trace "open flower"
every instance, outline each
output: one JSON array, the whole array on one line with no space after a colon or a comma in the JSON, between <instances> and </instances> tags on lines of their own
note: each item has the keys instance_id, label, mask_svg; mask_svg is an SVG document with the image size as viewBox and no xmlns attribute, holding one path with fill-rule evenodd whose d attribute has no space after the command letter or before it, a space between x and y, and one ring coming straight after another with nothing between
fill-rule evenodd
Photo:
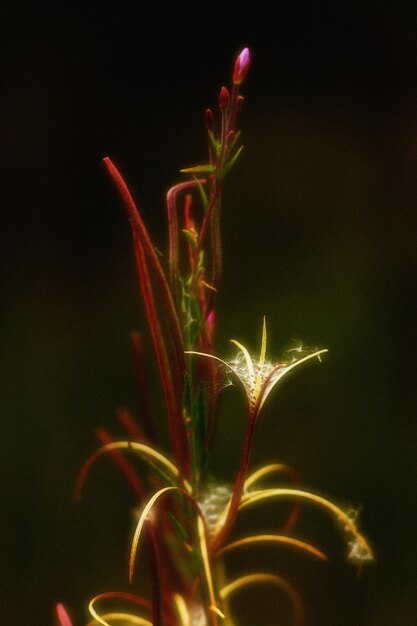
<instances>
[{"instance_id":1,"label":"open flower","mask_svg":"<svg viewBox=\"0 0 417 626\"><path fill-rule=\"evenodd\" d=\"M285 374L299 365L315 357L319 359L322 354L329 351L325 349L319 350L298 358L294 357L289 361L277 362L266 361L267 334L265 317L264 316L260 355L257 360L252 357L245 346L232 338L231 342L240 350L231 361L226 361L214 355L196 351L187 351L186 354L192 354L216 360L222 364L232 372L241 383L245 391L248 401L251 418L257 417L268 396L277 383ZM301 347L292 352L304 353Z\"/></svg>"}]
</instances>

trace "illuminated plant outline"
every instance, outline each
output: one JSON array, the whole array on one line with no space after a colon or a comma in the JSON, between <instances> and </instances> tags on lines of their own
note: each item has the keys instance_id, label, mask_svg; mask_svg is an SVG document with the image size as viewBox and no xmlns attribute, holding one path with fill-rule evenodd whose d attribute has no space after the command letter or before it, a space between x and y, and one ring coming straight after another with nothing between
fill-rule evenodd
<instances>
[{"instance_id":1,"label":"illuminated plant outline","mask_svg":"<svg viewBox=\"0 0 417 626\"><path fill-rule=\"evenodd\" d=\"M250 66L250 52L244 47L235 60L231 89L222 86L219 94L220 128L216 129L216 117L209 108L204 115L210 153L206 163L180 170L189 178L167 191L167 208L169 242L167 258L162 260L144 224L142 214L119 170L109 157L104 158L104 164L124 204L131 227L138 277L159 373L166 412L172 457L158 448L145 376L145 358L140 335L132 332L132 340L143 425L143 431L127 409L119 410L118 417L127 434L126 441L115 441L104 428L96 431L102 446L87 459L79 474L75 491L79 500L88 473L99 458L108 454L120 468L134 492L140 507L130 552L129 581L138 585L136 571L138 551L146 542L153 591L151 600L124 591L100 593L89 603L90 625L112 626L118 624L153 626L230 626L234 624L228 602L233 594L251 585L272 584L285 593L293 608L294 624L301 626L304 622L304 612L300 595L292 585L278 574L266 572L248 573L232 581L224 581L222 560L237 550L264 544L292 549L321 560L327 560L327 555L320 549L292 535L300 510L300 502L311 503L330 513L343 528L347 540L348 558L360 566L373 558L371 547L358 529L355 517L323 497L302 489L297 473L285 464L268 464L249 474L250 460L255 428L266 399L284 376L307 361L320 359L327 349L303 350L300 345L291 359L272 361L267 360L267 329L264 317L259 358L254 358L243 344L231 339L238 353L230 360L222 360L214 353L215 307L222 271L220 219L224 181L241 155L240 133L236 125L243 98L240 91ZM233 376L243 388L247 399L246 435L233 487L213 483L209 475L209 459L219 419L218 384L225 375ZM294 500L293 508L282 531L270 534L256 534L229 540L237 516L246 509L264 501ZM285 474L294 484L294 488L262 486L264 480L274 474ZM60 626L73 626L63 604L57 604L56 615ZM139 473L129 460L129 454L141 459L145 471ZM114 606L116 601L130 607L123 611L102 609L107 602Z\"/></svg>"}]
</instances>

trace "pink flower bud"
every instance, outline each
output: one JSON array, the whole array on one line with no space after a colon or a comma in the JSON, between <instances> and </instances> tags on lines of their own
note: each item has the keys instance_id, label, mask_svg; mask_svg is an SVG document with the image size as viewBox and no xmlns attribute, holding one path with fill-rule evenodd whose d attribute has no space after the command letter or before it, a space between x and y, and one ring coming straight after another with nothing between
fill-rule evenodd
<instances>
[{"instance_id":1,"label":"pink flower bud","mask_svg":"<svg viewBox=\"0 0 417 626\"><path fill-rule=\"evenodd\" d=\"M219 106L221 110L225 110L228 108L229 104L230 97L227 88L223 86L221 89L219 97Z\"/></svg>"},{"instance_id":2,"label":"pink flower bud","mask_svg":"<svg viewBox=\"0 0 417 626\"><path fill-rule=\"evenodd\" d=\"M245 78L249 67L250 61L250 52L248 48L244 48L237 57L235 63L233 77L233 83L236 85L240 85Z\"/></svg>"},{"instance_id":3,"label":"pink flower bud","mask_svg":"<svg viewBox=\"0 0 417 626\"><path fill-rule=\"evenodd\" d=\"M209 131L213 131L214 127L214 116L212 110L208 108L205 112L205 121L206 129Z\"/></svg>"}]
</instances>

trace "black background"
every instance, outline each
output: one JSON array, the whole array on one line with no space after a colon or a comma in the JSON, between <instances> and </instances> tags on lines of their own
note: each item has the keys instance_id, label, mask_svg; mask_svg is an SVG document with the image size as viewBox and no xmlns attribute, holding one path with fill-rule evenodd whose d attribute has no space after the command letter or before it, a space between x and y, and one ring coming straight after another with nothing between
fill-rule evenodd
<instances>
[{"instance_id":1,"label":"black background","mask_svg":"<svg viewBox=\"0 0 417 626\"><path fill-rule=\"evenodd\" d=\"M130 494L110 463L103 462L92 475L82 505L74 505L72 491L78 468L95 445L94 428L101 423L118 434L113 408L124 403L137 408L128 340L130 330L145 327L137 293L128 229L119 202L101 167L101 158L109 153L122 168L145 209L146 220L161 248L165 246L164 191L178 179L178 169L204 160L203 110L216 104L217 90L230 74L234 55L244 45L251 46L253 57L242 120L246 151L227 188L223 227L226 267L219 307L219 352L227 355L230 336L258 349L262 315L268 316L271 356L277 355L296 338L331 349L324 363L295 373L270 400L258 428L253 464L282 460L298 467L305 485L347 507L362 505L361 526L374 548L378 559L358 577L346 561L342 533L326 515L305 506L299 533L324 548L332 557L326 566L287 551L249 553L230 566L230 573L275 568L298 588L306 601L307 624L375 626L417 624L416 501L417 458L415 324L417 148L417 11L410 1L400 7L337 2L337 8L295 6L273 18L260 4L248 11L235 5L232 19L224 19L222 5L168 9L156 5L137 17L123 4L58 14L56 8L28 13L17 6L4 11L1 134L3 197L1 239L1 386L2 570L1 610L6 624L51 624L54 602L65 601L77 625L86 622L86 601L98 592L127 588L126 559L131 531ZM231 478L241 435L242 400L236 390L225 390L224 418L214 472L219 480ZM260 592L238 597L234 606L243 626L292 622L285 598ZM272 530L280 515L277 505L246 518L247 527Z\"/></svg>"}]
</instances>

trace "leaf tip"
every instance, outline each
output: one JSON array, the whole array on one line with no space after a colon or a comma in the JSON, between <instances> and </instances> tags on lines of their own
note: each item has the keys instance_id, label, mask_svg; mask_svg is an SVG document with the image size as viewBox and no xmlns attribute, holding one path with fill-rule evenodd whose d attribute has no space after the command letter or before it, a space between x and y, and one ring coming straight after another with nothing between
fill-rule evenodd
<instances>
[{"instance_id":1,"label":"leaf tip","mask_svg":"<svg viewBox=\"0 0 417 626\"><path fill-rule=\"evenodd\" d=\"M58 622L59 626L72 626L72 622L63 604L62 603L58 603L57 605L56 603L56 613L58 620Z\"/></svg>"}]
</instances>

